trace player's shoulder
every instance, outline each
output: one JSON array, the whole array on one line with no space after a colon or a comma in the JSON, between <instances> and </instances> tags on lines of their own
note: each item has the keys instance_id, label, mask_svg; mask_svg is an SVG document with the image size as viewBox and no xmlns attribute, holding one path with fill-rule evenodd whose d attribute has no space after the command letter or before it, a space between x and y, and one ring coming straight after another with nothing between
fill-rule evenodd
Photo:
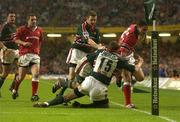
<instances>
[{"instance_id":1,"label":"player's shoulder","mask_svg":"<svg viewBox=\"0 0 180 122\"><path fill-rule=\"evenodd\" d=\"M26 26L24 25L21 26L17 28L18 31L22 31L26 30Z\"/></svg>"},{"instance_id":2,"label":"player's shoulder","mask_svg":"<svg viewBox=\"0 0 180 122\"><path fill-rule=\"evenodd\" d=\"M37 25L37 29L42 35L43 32L43 28L38 26Z\"/></svg>"},{"instance_id":3,"label":"player's shoulder","mask_svg":"<svg viewBox=\"0 0 180 122\"><path fill-rule=\"evenodd\" d=\"M37 29L41 31L43 31L43 28L38 26L37 25Z\"/></svg>"},{"instance_id":4,"label":"player's shoulder","mask_svg":"<svg viewBox=\"0 0 180 122\"><path fill-rule=\"evenodd\" d=\"M3 23L2 22L1 28L3 28L7 26L7 22Z\"/></svg>"},{"instance_id":5,"label":"player's shoulder","mask_svg":"<svg viewBox=\"0 0 180 122\"><path fill-rule=\"evenodd\" d=\"M99 32L99 27L95 26L95 31L98 32Z\"/></svg>"},{"instance_id":6,"label":"player's shoulder","mask_svg":"<svg viewBox=\"0 0 180 122\"><path fill-rule=\"evenodd\" d=\"M135 29L137 25L136 24L132 24L128 27L133 30Z\"/></svg>"},{"instance_id":7,"label":"player's shoulder","mask_svg":"<svg viewBox=\"0 0 180 122\"><path fill-rule=\"evenodd\" d=\"M86 22L82 22L78 24L77 23L77 28L87 27L86 26Z\"/></svg>"}]
</instances>

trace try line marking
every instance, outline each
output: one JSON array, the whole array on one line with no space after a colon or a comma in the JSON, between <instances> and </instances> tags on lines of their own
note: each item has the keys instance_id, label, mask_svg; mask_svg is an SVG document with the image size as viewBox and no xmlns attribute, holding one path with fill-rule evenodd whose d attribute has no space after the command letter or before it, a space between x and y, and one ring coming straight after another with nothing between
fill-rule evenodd
<instances>
[{"instance_id":1,"label":"try line marking","mask_svg":"<svg viewBox=\"0 0 180 122\"><path fill-rule=\"evenodd\" d=\"M156 116L158 117L169 122L176 122L176 121L165 116ZM152 114L149 112L137 109L131 109L131 110L143 113L150 115ZM112 104L122 107L123 107L125 106L116 102L111 101Z\"/></svg>"}]
</instances>

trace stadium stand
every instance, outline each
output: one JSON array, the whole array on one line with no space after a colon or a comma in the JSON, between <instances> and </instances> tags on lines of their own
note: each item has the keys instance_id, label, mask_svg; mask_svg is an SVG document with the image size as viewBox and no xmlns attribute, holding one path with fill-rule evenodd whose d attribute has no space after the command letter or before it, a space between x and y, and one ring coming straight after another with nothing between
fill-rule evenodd
<instances>
[{"instance_id":1,"label":"stadium stand","mask_svg":"<svg viewBox=\"0 0 180 122\"><path fill-rule=\"evenodd\" d=\"M33 0L29 1L13 0L13 4L11 0L1 0L0 9L0 22L1 24L4 20L6 16L7 11L11 11L14 10L17 14L17 21L18 25L23 25L26 21L26 15L30 13L36 13L39 18L39 24L42 26L57 26L64 27L75 26L81 22L84 18L83 18L85 14L89 9L93 9L98 12L98 25L101 26L128 26L131 22L144 17L143 7L143 0L139 0L137 3L136 0L120 0L122 1L116 0L93 0L89 1L73 0ZM179 19L180 13L180 6L179 8L180 1L178 0L158 0L157 3L157 17L158 25L161 25L176 24L180 23L180 17Z\"/></svg>"},{"instance_id":2,"label":"stadium stand","mask_svg":"<svg viewBox=\"0 0 180 122\"><path fill-rule=\"evenodd\" d=\"M135 1L137 0L97 0L86 1L76 0L33 0L29 1L15 0L7 0L1 0L0 9L0 25L6 20L6 15L8 11L15 11L17 14L17 25L19 26L25 24L27 15L30 13L35 13L39 18L39 25L45 27L75 27L83 21L85 13L90 9L93 9L98 12L98 26L103 27L125 27L134 21L140 18L144 18L143 4L143 0ZM41 57L42 57L41 70L41 74L63 74L67 73L67 64L66 66L65 61L71 42L65 37L59 38L55 38L51 39L46 37L44 44L43 42ZM160 68L165 68L165 77L170 77L178 75L180 72L180 53L180 49L177 47L180 47L180 42L179 37L175 44L170 41L165 43L161 39L160 54ZM158 25L172 25L180 23L180 0L157 0L157 18ZM150 44L145 43L147 44L139 46L138 50L140 55L145 58L144 70L146 75L149 75L150 65Z\"/></svg>"}]
</instances>

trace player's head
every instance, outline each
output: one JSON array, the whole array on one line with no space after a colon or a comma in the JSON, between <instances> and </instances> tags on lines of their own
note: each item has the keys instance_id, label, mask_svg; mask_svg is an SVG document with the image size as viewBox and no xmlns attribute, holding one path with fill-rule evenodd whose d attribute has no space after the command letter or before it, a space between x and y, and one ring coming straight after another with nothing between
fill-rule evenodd
<instances>
[{"instance_id":1,"label":"player's head","mask_svg":"<svg viewBox=\"0 0 180 122\"><path fill-rule=\"evenodd\" d=\"M119 48L119 46L117 42L116 41L112 41L112 43L111 41L107 47L107 50L111 52L116 52Z\"/></svg>"},{"instance_id":2,"label":"player's head","mask_svg":"<svg viewBox=\"0 0 180 122\"><path fill-rule=\"evenodd\" d=\"M9 12L7 16L7 23L13 23L11 24L15 23L16 16L15 12Z\"/></svg>"},{"instance_id":3,"label":"player's head","mask_svg":"<svg viewBox=\"0 0 180 122\"><path fill-rule=\"evenodd\" d=\"M32 14L31 13L28 17L28 27L36 27L37 25L37 19L36 15Z\"/></svg>"},{"instance_id":4,"label":"player's head","mask_svg":"<svg viewBox=\"0 0 180 122\"><path fill-rule=\"evenodd\" d=\"M148 29L148 25L146 21L145 20L141 20L137 22L137 27L140 34L146 34L146 33Z\"/></svg>"},{"instance_id":5,"label":"player's head","mask_svg":"<svg viewBox=\"0 0 180 122\"><path fill-rule=\"evenodd\" d=\"M92 10L88 12L86 16L86 22L90 25L95 26L95 25L97 21L97 13L94 11Z\"/></svg>"}]
</instances>

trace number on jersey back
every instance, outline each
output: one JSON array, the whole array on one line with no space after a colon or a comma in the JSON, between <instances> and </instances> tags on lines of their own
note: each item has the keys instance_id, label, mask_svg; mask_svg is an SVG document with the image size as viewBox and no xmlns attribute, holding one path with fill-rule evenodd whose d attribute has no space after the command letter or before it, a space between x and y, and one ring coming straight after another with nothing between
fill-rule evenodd
<instances>
[{"instance_id":1,"label":"number on jersey back","mask_svg":"<svg viewBox=\"0 0 180 122\"><path fill-rule=\"evenodd\" d=\"M118 60L118 57L115 55L106 51L104 51L100 53L97 58L96 61L94 68L94 72L95 72L99 73L108 77L111 77L113 73L116 68Z\"/></svg>"}]
</instances>

